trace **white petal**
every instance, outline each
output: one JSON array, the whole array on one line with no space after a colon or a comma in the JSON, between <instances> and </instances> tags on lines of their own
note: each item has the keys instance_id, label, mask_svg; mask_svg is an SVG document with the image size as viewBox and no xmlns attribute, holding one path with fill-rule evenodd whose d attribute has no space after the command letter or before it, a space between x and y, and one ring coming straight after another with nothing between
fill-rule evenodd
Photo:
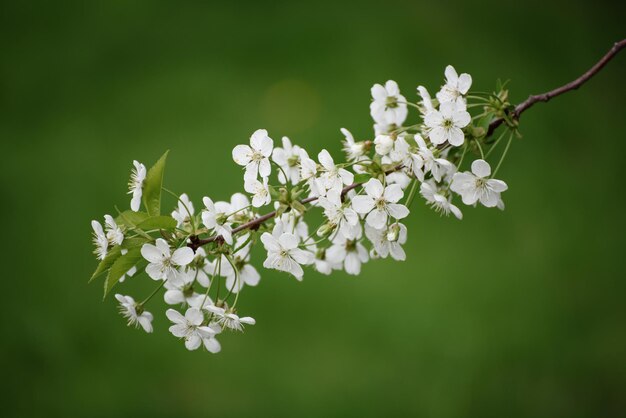
<instances>
[{"instance_id":1,"label":"white petal","mask_svg":"<svg viewBox=\"0 0 626 418\"><path fill-rule=\"evenodd\" d=\"M250 157L252 153L252 151L250 147L246 145L236 145L232 152L232 157L236 164L243 166L247 165L250 161Z\"/></svg>"},{"instance_id":2,"label":"white petal","mask_svg":"<svg viewBox=\"0 0 626 418\"><path fill-rule=\"evenodd\" d=\"M156 263L162 260L162 252L155 246L151 244L144 244L141 249L141 253L144 259L145 259L151 263Z\"/></svg>"},{"instance_id":3,"label":"white petal","mask_svg":"<svg viewBox=\"0 0 626 418\"><path fill-rule=\"evenodd\" d=\"M374 200L369 196L355 196L352 200L352 207L357 213L365 214L369 212L374 208L375 204Z\"/></svg>"},{"instance_id":4,"label":"white petal","mask_svg":"<svg viewBox=\"0 0 626 418\"><path fill-rule=\"evenodd\" d=\"M173 309L167 309L166 314L167 318L172 322L177 324L181 324L185 322L185 319L183 315L179 312Z\"/></svg>"},{"instance_id":5,"label":"white petal","mask_svg":"<svg viewBox=\"0 0 626 418\"><path fill-rule=\"evenodd\" d=\"M376 199L380 198L383 194L384 190L384 188L381 182L377 179L371 178L364 186L365 190L367 194L375 199Z\"/></svg>"},{"instance_id":6,"label":"white petal","mask_svg":"<svg viewBox=\"0 0 626 418\"><path fill-rule=\"evenodd\" d=\"M294 235L287 233L283 233L280 237L278 241L280 245L283 249L288 250L297 248L299 242L298 238Z\"/></svg>"},{"instance_id":7,"label":"white petal","mask_svg":"<svg viewBox=\"0 0 626 418\"><path fill-rule=\"evenodd\" d=\"M194 253L192 249L188 247L183 247L175 250L171 258L174 264L181 266L185 266L189 264L194 258Z\"/></svg>"},{"instance_id":8,"label":"white petal","mask_svg":"<svg viewBox=\"0 0 626 418\"><path fill-rule=\"evenodd\" d=\"M384 196L386 201L395 203L399 201L404 195L404 193L401 187L397 184L392 184L385 188L384 192Z\"/></svg>"},{"instance_id":9,"label":"white petal","mask_svg":"<svg viewBox=\"0 0 626 418\"><path fill-rule=\"evenodd\" d=\"M400 204L387 204L387 209L389 213L393 218L398 219L402 219L408 216L409 212L408 208L404 205Z\"/></svg>"},{"instance_id":10,"label":"white petal","mask_svg":"<svg viewBox=\"0 0 626 418\"><path fill-rule=\"evenodd\" d=\"M378 209L373 209L368 215L366 219L367 223L374 228L379 229L384 228L387 220L387 214L385 211Z\"/></svg>"},{"instance_id":11,"label":"white petal","mask_svg":"<svg viewBox=\"0 0 626 418\"><path fill-rule=\"evenodd\" d=\"M471 169L472 173L479 177L484 178L489 177L491 173L491 169L489 164L484 160L480 159L479 159L472 162Z\"/></svg>"}]
</instances>

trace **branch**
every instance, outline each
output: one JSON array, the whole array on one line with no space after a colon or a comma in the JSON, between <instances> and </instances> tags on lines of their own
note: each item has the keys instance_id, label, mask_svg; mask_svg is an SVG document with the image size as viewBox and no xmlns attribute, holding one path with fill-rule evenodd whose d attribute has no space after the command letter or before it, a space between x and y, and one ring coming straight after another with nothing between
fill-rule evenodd
<instances>
[{"instance_id":1,"label":"branch","mask_svg":"<svg viewBox=\"0 0 626 418\"><path fill-rule=\"evenodd\" d=\"M553 98L569 91L577 89L591 78L597 73L622 49L626 46L626 39L615 43L611 49L590 69L578 78L569 83L548 92L536 95L530 95L527 100L517 105L511 116L514 120L518 120L522 113L538 102L547 102ZM253 230L258 229L260 225L276 216L276 210L266 214L241 225L231 231L234 234L248 229ZM223 241L222 235L215 235L202 240L196 236L192 236L188 245L195 252L199 247L215 241ZM491 136L496 129L505 121L502 117L494 120L490 123L486 137ZM342 196L354 189L362 185L364 183L355 183L342 188ZM301 201L302 204L307 204L317 200L317 197L309 197ZM403 167L399 166L387 172L386 174L396 171Z\"/></svg>"},{"instance_id":2,"label":"branch","mask_svg":"<svg viewBox=\"0 0 626 418\"><path fill-rule=\"evenodd\" d=\"M268 220L274 218L278 212L273 211L256 218L233 229L232 232L233 235L246 229L255 230L259 228L259 226ZM188 247L192 248L195 252L199 247L215 241L222 241L223 239L221 235L215 235L204 239L200 239L196 236L191 236ZM358 182L349 185L343 188L341 194L342 197L350 191L362 185L362 182ZM300 201L300 203L304 205L316 201L319 197L310 197ZM387 174L400 170L403 165L400 165L384 173Z\"/></svg>"},{"instance_id":3,"label":"branch","mask_svg":"<svg viewBox=\"0 0 626 418\"><path fill-rule=\"evenodd\" d=\"M596 74L622 49L626 47L626 38L615 43L612 47L596 64L578 78L560 87L545 93L536 95L530 95L527 100L517 105L511 115L514 120L518 120L523 112L539 102L547 102L553 98L572 90L576 90ZM504 118L498 118L491 122L488 129L487 137L491 136L496 129L504 122Z\"/></svg>"}]
</instances>

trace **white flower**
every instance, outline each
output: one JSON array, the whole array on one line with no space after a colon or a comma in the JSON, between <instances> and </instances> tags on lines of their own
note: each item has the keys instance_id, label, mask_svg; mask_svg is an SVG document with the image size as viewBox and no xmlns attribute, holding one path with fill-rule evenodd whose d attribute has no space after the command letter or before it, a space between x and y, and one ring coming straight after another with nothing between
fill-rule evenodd
<instances>
[{"instance_id":1,"label":"white flower","mask_svg":"<svg viewBox=\"0 0 626 418\"><path fill-rule=\"evenodd\" d=\"M183 227L187 223L189 223L194 214L194 207L187 194L184 193L179 196L177 209L171 213L172 218L177 221L177 227Z\"/></svg>"},{"instance_id":2,"label":"white flower","mask_svg":"<svg viewBox=\"0 0 626 418\"><path fill-rule=\"evenodd\" d=\"M125 296L120 294L116 294L115 297L120 303L119 311L128 321L129 326L133 325L136 327L141 326L146 333L151 333L153 329L152 324L153 317L151 313L143 310L141 306L135 302L131 296Z\"/></svg>"},{"instance_id":3,"label":"white flower","mask_svg":"<svg viewBox=\"0 0 626 418\"><path fill-rule=\"evenodd\" d=\"M433 151L427 146L423 138L417 133L414 138L418 146L417 153L413 152L411 156L413 159L413 172L420 181L424 181L424 177L429 171L435 180L439 182L443 176L452 172L456 169L454 165L444 158L435 158Z\"/></svg>"},{"instance_id":4,"label":"white flower","mask_svg":"<svg viewBox=\"0 0 626 418\"><path fill-rule=\"evenodd\" d=\"M462 219L462 213L455 205L451 203L451 198L447 198L442 194L439 191L436 184L431 180L424 182L420 185L420 192L421 194L435 211L447 215L452 212L458 219Z\"/></svg>"},{"instance_id":5,"label":"white flower","mask_svg":"<svg viewBox=\"0 0 626 418\"><path fill-rule=\"evenodd\" d=\"M168 305L187 304L191 306L196 302L198 297L204 298L204 295L194 291L193 286L196 276L196 271L189 269L185 270L179 271L177 275L177 280L173 281L167 281L164 285L167 290L164 295L164 300ZM210 304L211 303L210 298L206 297Z\"/></svg>"},{"instance_id":6,"label":"white flower","mask_svg":"<svg viewBox=\"0 0 626 418\"><path fill-rule=\"evenodd\" d=\"M386 181L388 185L395 184L399 185L403 191L410 185L412 178L403 171L397 171L386 175Z\"/></svg>"},{"instance_id":7,"label":"white flower","mask_svg":"<svg viewBox=\"0 0 626 418\"><path fill-rule=\"evenodd\" d=\"M463 144L464 140L464 135L462 128L466 127L471 121L471 116L459 102L445 102L440 104L439 110L435 110L427 114L424 119L424 123L429 129L429 137L432 143L436 145L442 144L446 142L454 146L459 146Z\"/></svg>"},{"instance_id":8,"label":"white flower","mask_svg":"<svg viewBox=\"0 0 626 418\"><path fill-rule=\"evenodd\" d=\"M347 273L353 275L359 275L361 268L361 264L366 262L370 259L368 253L365 247L357 240L350 240L343 236L338 236L334 238L333 243L326 251L325 255L328 262L335 266L343 266Z\"/></svg>"},{"instance_id":9,"label":"white flower","mask_svg":"<svg viewBox=\"0 0 626 418\"><path fill-rule=\"evenodd\" d=\"M324 213L332 229L337 229L339 234L343 234L346 238L355 239L361 228L359 221L359 218L356 212L350 207L343 204L341 200L341 191L336 189L330 189L325 197L320 197L318 201L320 205L324 210Z\"/></svg>"},{"instance_id":10,"label":"white flower","mask_svg":"<svg viewBox=\"0 0 626 418\"><path fill-rule=\"evenodd\" d=\"M214 204L210 198L204 196L203 201L206 208L202 213L202 222L208 229L216 231L215 233L222 236L227 244L231 245L233 241L232 236L232 229L228 217L230 213L230 205L224 202L218 202Z\"/></svg>"},{"instance_id":11,"label":"white flower","mask_svg":"<svg viewBox=\"0 0 626 418\"><path fill-rule=\"evenodd\" d=\"M237 164L245 167L246 171L244 177L246 179L256 179L259 173L263 177L268 177L271 172L271 165L269 159L272 153L273 145L273 141L268 135L266 129L259 129L253 133L250 139L250 146L246 145L238 145L233 149L232 154L233 159Z\"/></svg>"},{"instance_id":12,"label":"white flower","mask_svg":"<svg viewBox=\"0 0 626 418\"><path fill-rule=\"evenodd\" d=\"M215 354L221 352L221 345L215 337L215 335L222 333L222 327L218 324L213 322L208 325L216 334L206 336L202 339L204 347L211 353Z\"/></svg>"},{"instance_id":13,"label":"white flower","mask_svg":"<svg viewBox=\"0 0 626 418\"><path fill-rule=\"evenodd\" d=\"M446 83L436 95L440 103L457 101L457 99L467 94L472 83L472 79L470 75L466 73L464 73L459 76L454 68L450 64L445 68Z\"/></svg>"},{"instance_id":14,"label":"white flower","mask_svg":"<svg viewBox=\"0 0 626 418\"><path fill-rule=\"evenodd\" d=\"M314 263L315 270L323 274L327 275L331 274L332 270L338 270L342 268L342 263L333 263L326 258L326 253L327 249L323 248L322 249L318 249L314 246L307 247L312 250L315 254L315 258Z\"/></svg>"},{"instance_id":15,"label":"white flower","mask_svg":"<svg viewBox=\"0 0 626 418\"><path fill-rule=\"evenodd\" d=\"M124 239L124 235L121 229L117 224L113 218L113 217L109 215L104 215L105 221L106 236L108 240L111 245L121 245Z\"/></svg>"},{"instance_id":16,"label":"white flower","mask_svg":"<svg viewBox=\"0 0 626 418\"><path fill-rule=\"evenodd\" d=\"M106 256L108 249L109 242L106 235L103 230L102 226L97 220L92 220L91 225L93 230L93 234L92 241L95 247L94 253L99 260L103 260Z\"/></svg>"},{"instance_id":17,"label":"white flower","mask_svg":"<svg viewBox=\"0 0 626 418\"><path fill-rule=\"evenodd\" d=\"M367 214L366 221L369 225L377 229L384 228L387 222L388 216L398 219L404 218L409 215L409 210L403 205L396 203L402 198L404 194L400 186L396 184L389 185L385 188L378 179L371 179L364 185L366 196L361 195L355 196L352 200L352 207L358 213L363 214Z\"/></svg>"},{"instance_id":18,"label":"white flower","mask_svg":"<svg viewBox=\"0 0 626 418\"><path fill-rule=\"evenodd\" d=\"M250 208L250 203L249 199L245 194L241 193L236 193L231 196L230 203L231 216L229 217L233 222L238 223L244 223L254 218L255 216L254 212Z\"/></svg>"},{"instance_id":19,"label":"white flower","mask_svg":"<svg viewBox=\"0 0 626 418\"><path fill-rule=\"evenodd\" d=\"M473 205L478 201L486 207L495 207L501 204L500 193L505 191L509 188L506 183L500 180L492 179L487 178L491 175L491 167L486 161L479 159L473 162L471 166L471 172L455 173L450 186L451 190L461 195L463 203L467 205Z\"/></svg>"},{"instance_id":20,"label":"white flower","mask_svg":"<svg viewBox=\"0 0 626 418\"><path fill-rule=\"evenodd\" d=\"M384 229L375 229L368 225L365 226L365 231L366 235L373 245L376 252L380 257L385 258L389 255L394 259L400 261L404 261L406 258L406 254L401 245L405 244L407 239L407 230L406 226L400 223L395 223Z\"/></svg>"},{"instance_id":21,"label":"white flower","mask_svg":"<svg viewBox=\"0 0 626 418\"><path fill-rule=\"evenodd\" d=\"M166 316L175 324L170 326L169 330L174 336L185 339L185 347L189 350L194 350L200 347L203 339L216 334L213 328L206 326L202 326L204 319L203 313L198 308L189 308L186 312L184 316L179 312L173 309L168 309L166 312Z\"/></svg>"},{"instance_id":22,"label":"white flower","mask_svg":"<svg viewBox=\"0 0 626 418\"><path fill-rule=\"evenodd\" d=\"M246 179L244 186L245 191L253 195L252 200L252 205L257 208L267 205L271 202L271 198L268 186L268 177L264 178L262 183L256 179Z\"/></svg>"},{"instance_id":23,"label":"white flower","mask_svg":"<svg viewBox=\"0 0 626 418\"><path fill-rule=\"evenodd\" d=\"M293 184L297 184L300 180L300 170L299 166L300 160L300 147L292 144L288 137L284 136L282 139L283 148L278 147L274 148L272 155L273 161L283 170L278 172L278 179L280 183L285 184L288 180ZM287 179L284 178L286 174Z\"/></svg>"},{"instance_id":24,"label":"white flower","mask_svg":"<svg viewBox=\"0 0 626 418\"><path fill-rule=\"evenodd\" d=\"M379 135L374 139L375 149L376 153L383 156L388 154L392 149L394 145L394 140L388 135Z\"/></svg>"},{"instance_id":25,"label":"white flower","mask_svg":"<svg viewBox=\"0 0 626 418\"><path fill-rule=\"evenodd\" d=\"M155 280L177 280L177 272L176 267L186 266L194 259L194 253L192 249L188 247L184 247L177 249L172 253L166 241L159 237L156 241L156 246L151 244L144 244L141 249L141 254L149 263L145 270L150 277Z\"/></svg>"},{"instance_id":26,"label":"white flower","mask_svg":"<svg viewBox=\"0 0 626 418\"><path fill-rule=\"evenodd\" d=\"M244 327L243 324L252 325L256 323L255 319L251 317L240 317L231 310L226 310L223 308L214 306L210 306L206 309L213 313L217 318L216 322L223 327L231 329L237 331L243 331Z\"/></svg>"},{"instance_id":27,"label":"white flower","mask_svg":"<svg viewBox=\"0 0 626 418\"><path fill-rule=\"evenodd\" d=\"M326 190L335 189L341 189L345 185L351 185L354 179L354 175L345 169L336 167L333 159L327 150L323 149L318 155L318 158L325 172L320 176Z\"/></svg>"},{"instance_id":28,"label":"white flower","mask_svg":"<svg viewBox=\"0 0 626 418\"><path fill-rule=\"evenodd\" d=\"M422 86L418 86L417 89L420 96L422 100L422 104L424 108L424 110L422 113L426 114L434 110L435 110L433 104L432 105L432 100L430 95L426 88Z\"/></svg>"},{"instance_id":29,"label":"white flower","mask_svg":"<svg viewBox=\"0 0 626 418\"><path fill-rule=\"evenodd\" d=\"M299 280L302 280L303 272L301 264L306 265L311 264L314 258L313 254L298 248L299 240L295 235L288 233L283 233L278 237L266 232L262 234L261 239L268 253L266 259L263 264L265 268L278 270L290 273Z\"/></svg>"},{"instance_id":30,"label":"white flower","mask_svg":"<svg viewBox=\"0 0 626 418\"><path fill-rule=\"evenodd\" d=\"M132 194L131 205L131 210L138 211L141 203L142 195L143 184L145 180L147 172L146 168L143 164L138 162L139 161L133 160L134 167L131 173L131 177L129 183L129 194Z\"/></svg>"},{"instance_id":31,"label":"white flower","mask_svg":"<svg viewBox=\"0 0 626 418\"><path fill-rule=\"evenodd\" d=\"M364 142L356 142L351 132L344 128L340 129L345 138L342 142L343 146L343 150L346 154L349 161L359 161L361 157L365 155L368 149L368 145Z\"/></svg>"},{"instance_id":32,"label":"white flower","mask_svg":"<svg viewBox=\"0 0 626 418\"><path fill-rule=\"evenodd\" d=\"M299 153L300 157L300 176L302 180L309 180L313 178L317 175L317 165L315 161L309 157L308 153L304 149L300 149Z\"/></svg>"},{"instance_id":33,"label":"white flower","mask_svg":"<svg viewBox=\"0 0 626 418\"><path fill-rule=\"evenodd\" d=\"M405 97L401 95L397 84L393 79L386 82L384 87L379 84L375 84L371 90L373 101L370 106L371 115L377 123L388 124L394 124L400 126L406 119L408 111Z\"/></svg>"}]
</instances>

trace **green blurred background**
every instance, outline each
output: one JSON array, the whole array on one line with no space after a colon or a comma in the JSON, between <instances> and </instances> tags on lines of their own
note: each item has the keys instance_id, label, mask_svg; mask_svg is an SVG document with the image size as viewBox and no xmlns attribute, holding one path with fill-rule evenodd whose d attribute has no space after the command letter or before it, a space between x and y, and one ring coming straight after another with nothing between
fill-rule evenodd
<instances>
[{"instance_id":1,"label":"green blurred background","mask_svg":"<svg viewBox=\"0 0 626 418\"><path fill-rule=\"evenodd\" d=\"M347 127L359 138L370 138L369 89L373 83L395 79L407 97L416 101L415 86L425 84L433 93L440 86L446 63L473 75L475 90L491 90L497 78L510 78L513 102L562 84L581 74L624 34L624 2L418 2L204 2L200 1L4 2L0 10L0 118L4 285L0 363L3 376L1 415L8 417L345 417L396 416L463 417L619 417L626 411L625 205L623 171L626 148L625 94L626 52L583 88L548 104L539 104L522 117L523 140L516 141L499 176L508 182L505 211L464 208L465 221L442 217L416 203L409 224L408 262L370 262L358 278L339 273L328 277L309 272L302 284L282 274L264 271L260 286L243 293L242 310L259 321L244 334L222 337L223 353L190 352L168 333L160 299L148 308L156 314L152 336L125 326L112 298L101 303L101 283L86 285L96 263L91 253L89 221L127 205L126 184L133 158L151 165L165 149L171 149L165 182L170 189L189 193L198 208L203 194L221 200L242 188L241 170L230 159L231 149L261 126L277 141L285 134L314 154L324 147L340 156L340 127ZM141 298L152 284L143 277L122 289Z\"/></svg>"}]
</instances>

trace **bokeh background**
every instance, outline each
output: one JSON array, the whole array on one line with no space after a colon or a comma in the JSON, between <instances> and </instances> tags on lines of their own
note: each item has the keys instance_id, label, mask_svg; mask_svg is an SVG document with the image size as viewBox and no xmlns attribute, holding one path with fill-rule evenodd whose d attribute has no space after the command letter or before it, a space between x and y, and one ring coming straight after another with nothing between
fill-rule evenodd
<instances>
[{"instance_id":1,"label":"bokeh background","mask_svg":"<svg viewBox=\"0 0 626 418\"><path fill-rule=\"evenodd\" d=\"M152 303L156 332L151 335L126 327L111 298L101 303L101 283L86 284L94 265L88 221L127 205L126 183L133 158L152 164L164 150L170 149L166 185L199 201L204 194L220 200L242 189L241 170L230 160L231 149L258 128L266 127L277 143L284 134L314 153L325 147L339 156L342 126L361 139L372 137L368 91L373 83L396 79L407 97L414 100L418 83L438 89L447 63L473 75L475 90L491 90L497 78L509 79L513 102L562 84L581 74L624 34L624 3L580 2L420 1L296 2L110 1L104 2L2 2L0 18L0 113L3 261L0 415L7 417L351 417L390 416L475 417L619 417L626 409L625 207L623 169L626 156L625 95L626 52L583 88L526 112L522 119L523 139L516 141L499 176L508 182L505 211L465 208L465 219L442 218L419 203L413 206L407 262L380 261L368 264L358 278L339 273L328 277L309 272L302 283L276 272L264 272L260 286L243 293L242 307L259 321L244 334L222 337L223 353L189 352L168 333L161 300ZM143 277L125 289L139 296L149 292Z\"/></svg>"}]
</instances>

